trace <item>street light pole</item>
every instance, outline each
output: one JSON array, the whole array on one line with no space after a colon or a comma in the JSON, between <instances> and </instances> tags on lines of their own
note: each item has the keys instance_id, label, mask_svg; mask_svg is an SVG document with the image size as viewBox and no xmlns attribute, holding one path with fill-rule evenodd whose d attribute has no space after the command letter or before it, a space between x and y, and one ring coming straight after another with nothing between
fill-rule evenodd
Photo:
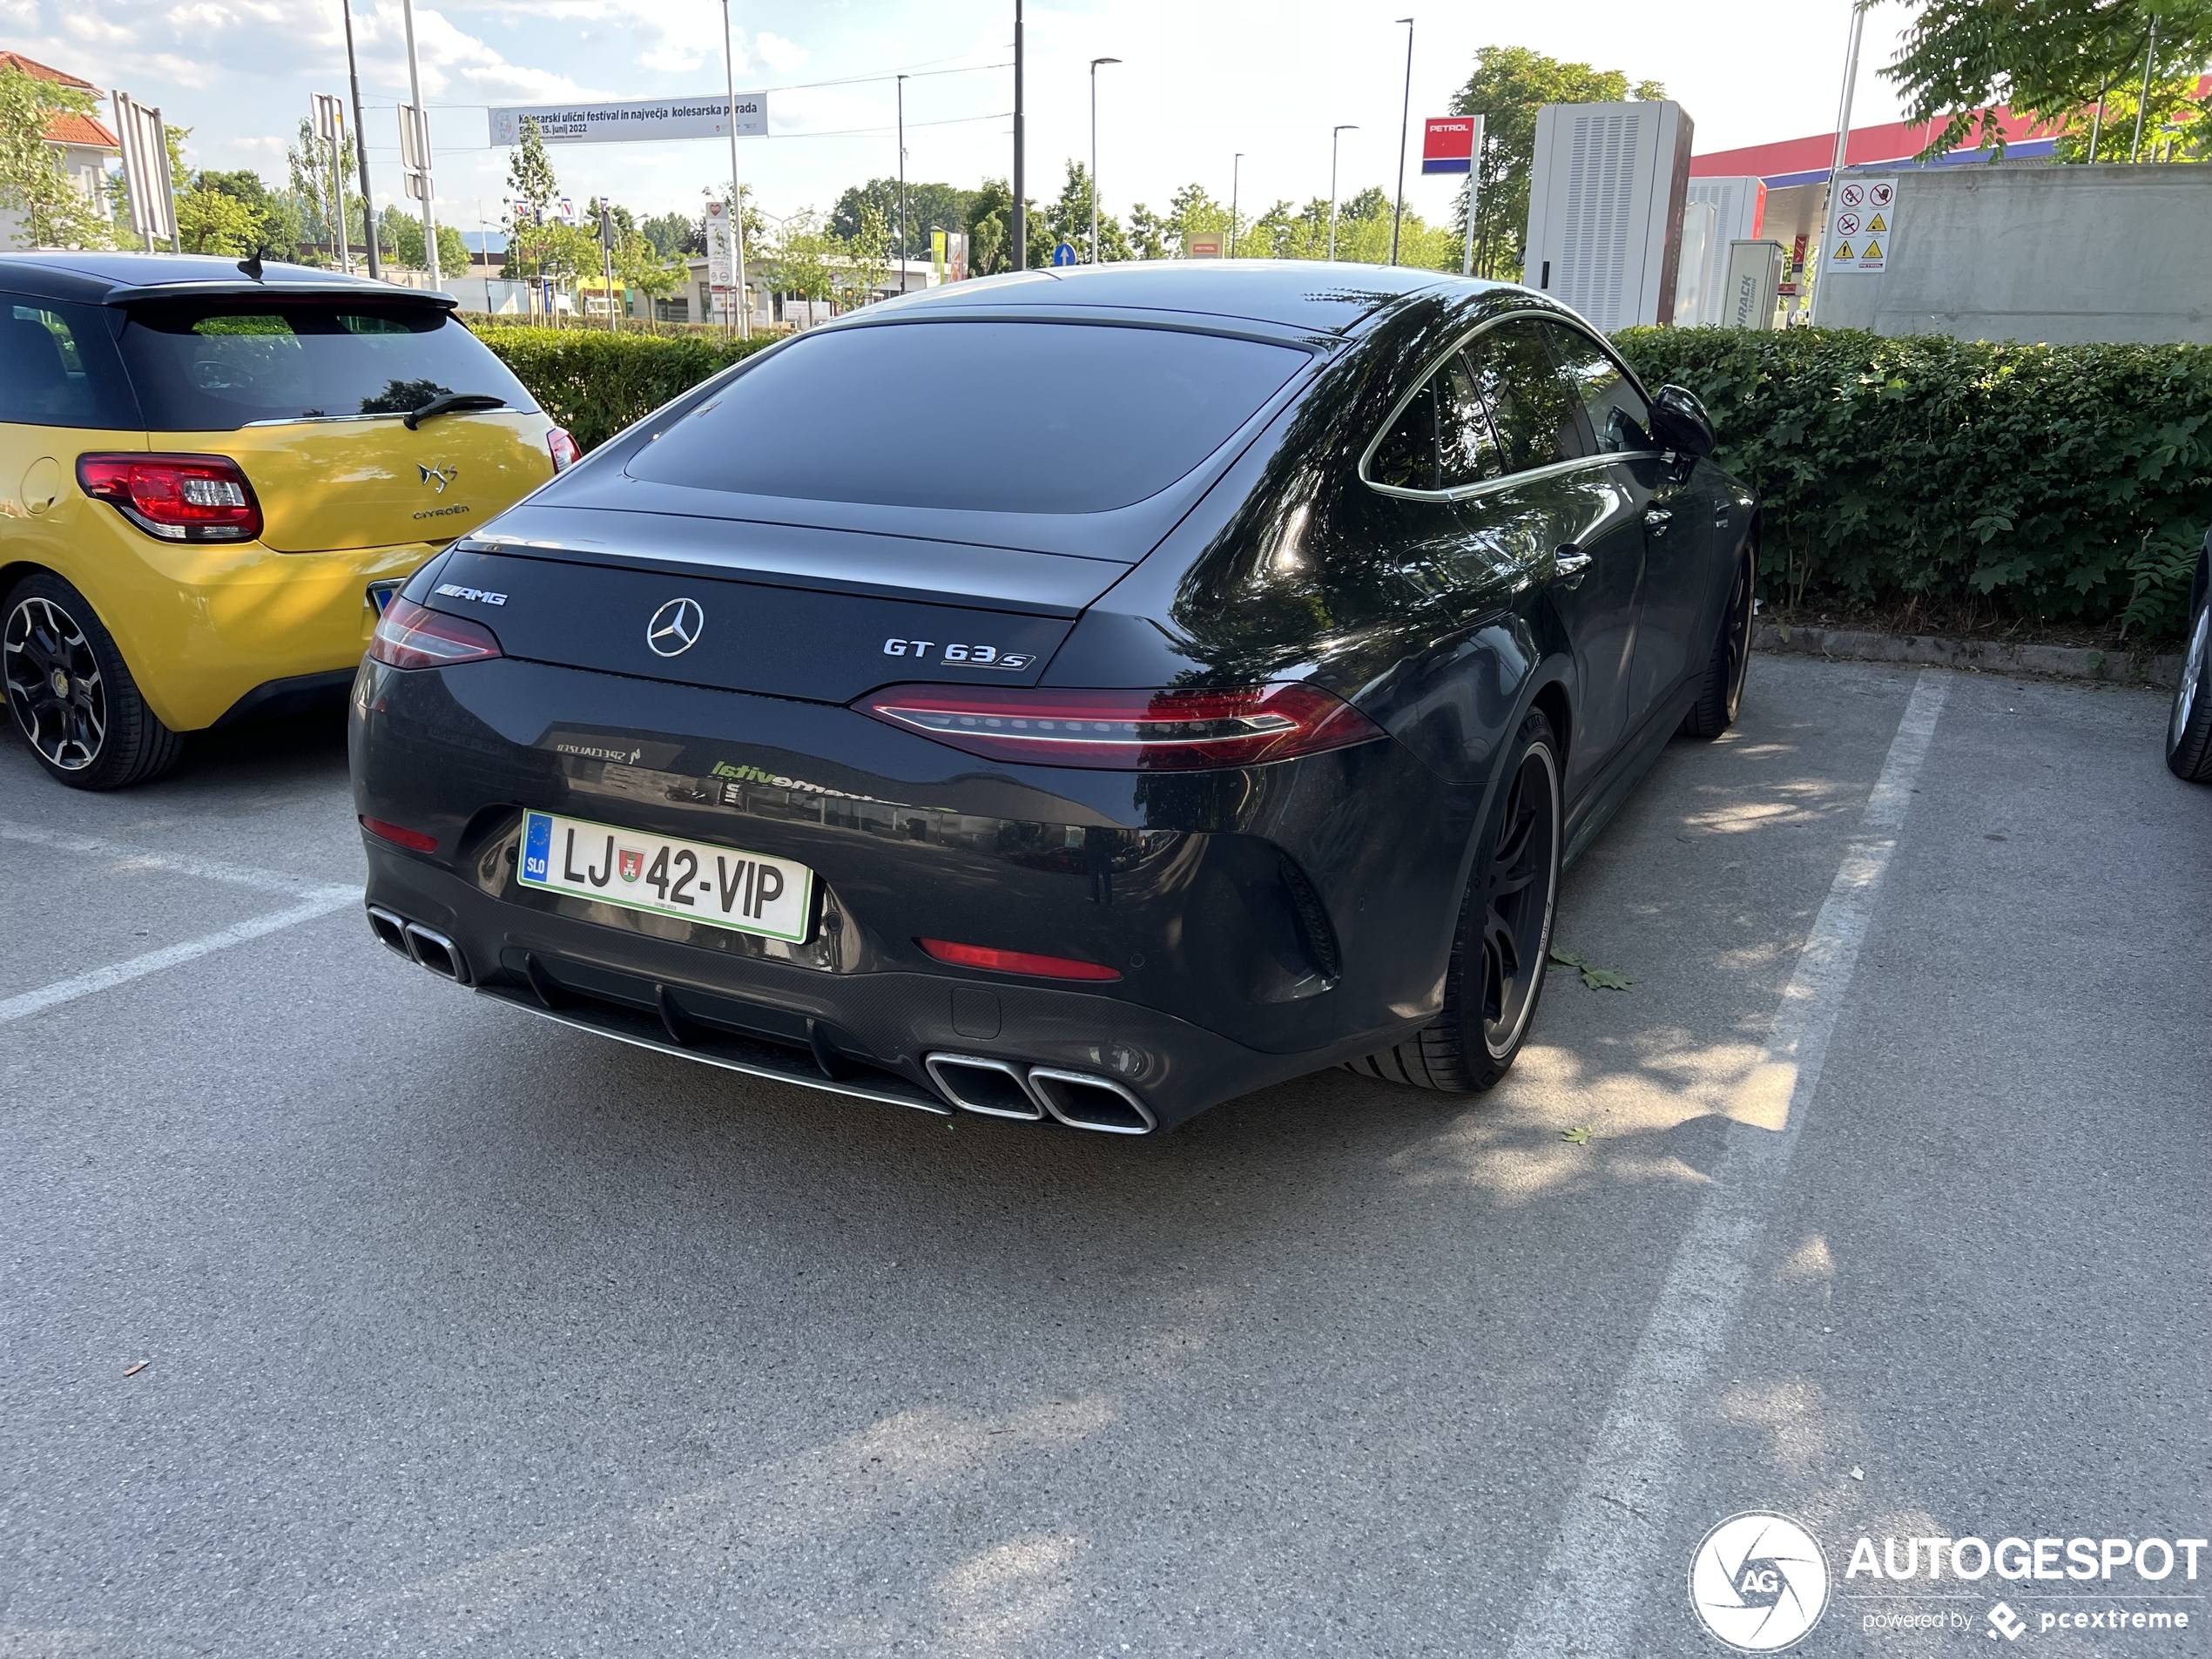
<instances>
[{"instance_id":1,"label":"street light pole","mask_svg":"<svg viewBox=\"0 0 2212 1659\"><path fill-rule=\"evenodd\" d=\"M750 310L745 276L742 196L738 171L736 111L734 95L734 50L729 0L721 0L725 17L725 81L731 158L730 231L734 252L734 307L737 317L737 337L741 340L750 339Z\"/></svg>"},{"instance_id":2,"label":"street light pole","mask_svg":"<svg viewBox=\"0 0 2212 1659\"><path fill-rule=\"evenodd\" d=\"M1236 152L1232 161L1232 196L1228 256L1233 259L1235 253L1238 218L1238 208L1240 180L1241 152Z\"/></svg>"},{"instance_id":3,"label":"street light pole","mask_svg":"<svg viewBox=\"0 0 2212 1659\"><path fill-rule=\"evenodd\" d=\"M1410 17L1394 20L1407 26L1406 64L1401 114L1401 135L1398 169L1397 195L1393 212L1390 264L1394 267L1399 262L1400 226L1403 209L1405 158L1409 130L1410 105L1410 79L1413 58L1413 18Z\"/></svg>"},{"instance_id":4,"label":"street light pole","mask_svg":"<svg viewBox=\"0 0 2212 1659\"><path fill-rule=\"evenodd\" d=\"M355 53L349 0L341 0L354 117L355 146L362 195L368 273L372 280L381 280L381 263L374 206L365 138L364 118Z\"/></svg>"},{"instance_id":5,"label":"street light pole","mask_svg":"<svg viewBox=\"0 0 2212 1659\"><path fill-rule=\"evenodd\" d=\"M2151 92L2157 39L2157 19L2154 15L2150 25L2145 69L2134 136L2129 155L2131 165L2137 161L2141 144L2145 118Z\"/></svg>"},{"instance_id":6,"label":"street light pole","mask_svg":"<svg viewBox=\"0 0 2212 1659\"><path fill-rule=\"evenodd\" d=\"M901 294L906 291L907 253L907 204L905 175L906 152L903 138L903 82L907 77L903 73L897 76L898 161L898 240Z\"/></svg>"},{"instance_id":7,"label":"street light pole","mask_svg":"<svg viewBox=\"0 0 2212 1659\"><path fill-rule=\"evenodd\" d=\"M413 0L403 0L403 14L412 104L420 134L421 170L421 219L424 230L426 263L431 285L435 287L442 284L437 234L433 202L434 186L431 182L430 157L428 143L428 124L420 90L419 63L415 35Z\"/></svg>"},{"instance_id":8,"label":"street light pole","mask_svg":"<svg viewBox=\"0 0 2212 1659\"><path fill-rule=\"evenodd\" d=\"M1014 71L1015 75L1014 144L1010 221L1012 270L1026 270L1025 167L1024 164L1025 118L1023 95L1024 49L1022 0L1015 0Z\"/></svg>"},{"instance_id":9,"label":"street light pole","mask_svg":"<svg viewBox=\"0 0 2212 1659\"><path fill-rule=\"evenodd\" d=\"M1844 78L1828 186L1826 222L1831 222L1842 172L1847 163L1848 139L1862 38L1865 7L1871 0L1853 0ZM1816 273L1813 278L1808 322L1817 324L1825 284Z\"/></svg>"},{"instance_id":10,"label":"street light pole","mask_svg":"<svg viewBox=\"0 0 2212 1659\"><path fill-rule=\"evenodd\" d=\"M1116 64L1123 61L1115 57L1105 57L1090 59L1090 137L1091 264L1100 263L1098 165L1097 160L1096 86L1096 69L1103 64Z\"/></svg>"},{"instance_id":11,"label":"street light pole","mask_svg":"<svg viewBox=\"0 0 2212 1659\"><path fill-rule=\"evenodd\" d=\"M1356 124L1345 124L1333 127L1332 137L1332 161L1329 231L1329 262L1335 262L1337 256L1338 189L1338 158L1339 138L1343 131L1359 130Z\"/></svg>"}]
</instances>

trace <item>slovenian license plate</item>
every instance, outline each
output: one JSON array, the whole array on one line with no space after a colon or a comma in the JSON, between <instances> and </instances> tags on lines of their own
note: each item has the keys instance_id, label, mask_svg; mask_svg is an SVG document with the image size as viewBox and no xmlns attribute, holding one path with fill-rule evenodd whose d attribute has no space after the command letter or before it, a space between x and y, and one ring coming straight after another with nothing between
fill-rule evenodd
<instances>
[{"instance_id":1,"label":"slovenian license plate","mask_svg":"<svg viewBox=\"0 0 2212 1659\"><path fill-rule=\"evenodd\" d=\"M517 875L523 887L589 898L598 901L793 942L805 942L811 917L813 872L803 865L728 846L684 840L531 810L525 814Z\"/></svg>"}]
</instances>

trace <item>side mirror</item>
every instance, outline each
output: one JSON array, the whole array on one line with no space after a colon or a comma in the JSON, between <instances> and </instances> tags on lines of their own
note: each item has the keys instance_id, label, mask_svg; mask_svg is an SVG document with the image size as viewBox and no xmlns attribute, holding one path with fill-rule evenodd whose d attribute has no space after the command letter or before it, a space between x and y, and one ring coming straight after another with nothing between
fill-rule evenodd
<instances>
[{"instance_id":1,"label":"side mirror","mask_svg":"<svg viewBox=\"0 0 2212 1659\"><path fill-rule=\"evenodd\" d=\"M1662 446L1695 458L1706 458L1716 448L1717 439L1710 418L1699 399L1687 388L1669 383L1659 389L1651 411L1652 435Z\"/></svg>"}]
</instances>

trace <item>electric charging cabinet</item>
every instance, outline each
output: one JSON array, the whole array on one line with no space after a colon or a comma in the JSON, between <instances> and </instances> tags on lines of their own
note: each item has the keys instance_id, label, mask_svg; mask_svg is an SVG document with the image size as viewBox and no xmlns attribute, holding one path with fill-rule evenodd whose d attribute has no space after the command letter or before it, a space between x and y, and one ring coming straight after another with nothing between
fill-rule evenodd
<instances>
[{"instance_id":1,"label":"electric charging cabinet","mask_svg":"<svg viewBox=\"0 0 2212 1659\"><path fill-rule=\"evenodd\" d=\"M1523 280L1574 308L1600 330L1672 322L1679 275L1681 225L1689 182L1693 122L1678 103L1654 102L1546 105L1538 112Z\"/></svg>"},{"instance_id":2,"label":"electric charging cabinet","mask_svg":"<svg viewBox=\"0 0 2212 1659\"><path fill-rule=\"evenodd\" d=\"M1770 330L1780 327L1779 291L1788 253L1780 243L1769 240L1734 240L1729 244L1729 276L1723 297L1724 314L1721 320L1723 327Z\"/></svg>"}]
</instances>

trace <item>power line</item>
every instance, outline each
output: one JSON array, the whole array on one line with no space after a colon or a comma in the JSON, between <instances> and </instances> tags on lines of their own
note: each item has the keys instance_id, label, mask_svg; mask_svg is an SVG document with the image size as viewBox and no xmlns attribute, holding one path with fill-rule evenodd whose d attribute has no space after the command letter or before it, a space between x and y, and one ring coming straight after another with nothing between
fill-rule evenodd
<instances>
[{"instance_id":1,"label":"power line","mask_svg":"<svg viewBox=\"0 0 2212 1659\"><path fill-rule=\"evenodd\" d=\"M859 136L880 136L896 132L893 125L814 132L788 132L777 136L783 139ZM927 122L908 122L908 128L968 124L1005 118L1011 115L1011 111L974 117L948 118ZM512 146L484 145L469 146L442 145L441 153L450 154L487 152ZM366 148L383 152L395 152L397 145L368 145ZM653 142L641 139L635 142Z\"/></svg>"},{"instance_id":2,"label":"power line","mask_svg":"<svg viewBox=\"0 0 2212 1659\"><path fill-rule=\"evenodd\" d=\"M923 78L1011 68L1011 60L1005 63L975 65L964 65L948 69L897 71L809 83L792 84L755 89L762 94L890 82L903 75L909 78ZM432 110L487 111L493 106L484 104L451 104L432 102L426 106ZM631 100L603 100L579 98L571 101L579 105L604 101L624 102Z\"/></svg>"}]
</instances>

